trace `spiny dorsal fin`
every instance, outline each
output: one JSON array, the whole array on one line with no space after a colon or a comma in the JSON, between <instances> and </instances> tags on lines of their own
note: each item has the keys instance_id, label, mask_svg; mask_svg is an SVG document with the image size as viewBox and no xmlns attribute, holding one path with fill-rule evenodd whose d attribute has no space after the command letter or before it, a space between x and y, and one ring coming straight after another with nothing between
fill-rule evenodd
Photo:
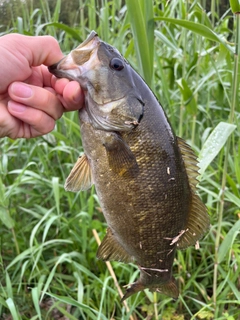
<instances>
[{"instance_id":1,"label":"spiny dorsal fin","mask_svg":"<svg viewBox=\"0 0 240 320\"><path fill-rule=\"evenodd\" d=\"M177 247L180 249L184 249L190 246L195 244L204 234L208 230L210 223L209 218L206 207L196 193L196 187L198 183L197 176L199 175L198 171L199 169L197 165L197 158L190 146L181 138L177 137L178 143L182 156L188 177L192 193L192 198L189 215L188 216L187 223L185 227L185 231L177 243Z\"/></svg>"},{"instance_id":2,"label":"spiny dorsal fin","mask_svg":"<svg viewBox=\"0 0 240 320\"><path fill-rule=\"evenodd\" d=\"M70 173L66 181L64 186L66 191L74 191L72 192L83 191L89 189L92 185L93 184L93 180L91 170L87 156L84 154L80 157L79 157L76 163Z\"/></svg>"},{"instance_id":3,"label":"spiny dorsal fin","mask_svg":"<svg viewBox=\"0 0 240 320\"><path fill-rule=\"evenodd\" d=\"M137 162L135 157L130 148L124 140L118 135L114 133L112 134L107 136L103 142L104 147L106 148L109 164L110 169L120 176L129 177L133 177L137 174L139 170Z\"/></svg>"},{"instance_id":4,"label":"spiny dorsal fin","mask_svg":"<svg viewBox=\"0 0 240 320\"><path fill-rule=\"evenodd\" d=\"M133 262L134 259L131 257L117 241L114 236L110 228L107 228L107 233L98 249L97 256L97 258L102 260L104 261L108 261L112 260L115 261L119 261L127 263Z\"/></svg>"}]
</instances>

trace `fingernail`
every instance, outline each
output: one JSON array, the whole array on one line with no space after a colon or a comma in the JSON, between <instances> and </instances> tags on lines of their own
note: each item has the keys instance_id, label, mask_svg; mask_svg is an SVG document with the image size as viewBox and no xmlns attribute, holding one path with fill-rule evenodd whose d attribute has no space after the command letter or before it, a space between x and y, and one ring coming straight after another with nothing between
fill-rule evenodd
<instances>
[{"instance_id":1,"label":"fingernail","mask_svg":"<svg viewBox=\"0 0 240 320\"><path fill-rule=\"evenodd\" d=\"M21 83L13 83L11 87L11 90L13 94L19 97L24 98L30 98L32 95L32 91L31 87L28 86L28 85Z\"/></svg>"},{"instance_id":2,"label":"fingernail","mask_svg":"<svg viewBox=\"0 0 240 320\"><path fill-rule=\"evenodd\" d=\"M25 112L26 108L26 106L17 103L12 101L9 101L8 104L8 108L11 109L9 110L17 113L21 113Z\"/></svg>"},{"instance_id":3,"label":"fingernail","mask_svg":"<svg viewBox=\"0 0 240 320\"><path fill-rule=\"evenodd\" d=\"M73 95L73 101L76 103L80 102L82 98L82 93L80 87L76 88L76 89Z\"/></svg>"}]
</instances>

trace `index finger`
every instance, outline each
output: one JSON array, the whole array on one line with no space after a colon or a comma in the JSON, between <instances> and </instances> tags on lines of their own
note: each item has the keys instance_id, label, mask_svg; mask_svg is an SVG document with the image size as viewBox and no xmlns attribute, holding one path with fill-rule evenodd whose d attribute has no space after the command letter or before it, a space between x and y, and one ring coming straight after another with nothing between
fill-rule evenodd
<instances>
[{"instance_id":1,"label":"index finger","mask_svg":"<svg viewBox=\"0 0 240 320\"><path fill-rule=\"evenodd\" d=\"M64 79L58 79L55 84L54 88L58 94L58 97L64 107L65 111L72 111L81 109L84 105L84 99L85 101L84 93L80 86L78 82L74 81L70 81L67 79L62 78Z\"/></svg>"}]
</instances>

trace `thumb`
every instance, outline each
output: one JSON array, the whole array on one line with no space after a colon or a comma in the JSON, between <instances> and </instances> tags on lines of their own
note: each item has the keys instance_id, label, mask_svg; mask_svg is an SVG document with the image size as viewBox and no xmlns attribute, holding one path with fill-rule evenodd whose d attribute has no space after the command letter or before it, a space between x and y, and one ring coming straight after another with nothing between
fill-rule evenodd
<instances>
[{"instance_id":1,"label":"thumb","mask_svg":"<svg viewBox=\"0 0 240 320\"><path fill-rule=\"evenodd\" d=\"M32 66L39 66L42 64L48 66L55 63L59 61L63 56L58 43L53 37L49 36L36 36L36 37L17 34L9 34L0 38L0 54L1 58L0 63L0 93L5 92L9 84L15 81L25 81L32 73Z\"/></svg>"},{"instance_id":2,"label":"thumb","mask_svg":"<svg viewBox=\"0 0 240 320\"><path fill-rule=\"evenodd\" d=\"M63 56L63 54L56 39L51 36L31 36L15 35L17 42L21 41L21 46L18 45L17 47L22 54L26 57L28 61L30 66L38 66L42 64L48 66L55 63L60 60Z\"/></svg>"}]
</instances>

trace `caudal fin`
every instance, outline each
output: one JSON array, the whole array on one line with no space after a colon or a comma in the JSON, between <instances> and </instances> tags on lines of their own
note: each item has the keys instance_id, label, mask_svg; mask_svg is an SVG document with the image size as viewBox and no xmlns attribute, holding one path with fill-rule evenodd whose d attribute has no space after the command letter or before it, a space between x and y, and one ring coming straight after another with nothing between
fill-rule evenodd
<instances>
[{"instance_id":1,"label":"caudal fin","mask_svg":"<svg viewBox=\"0 0 240 320\"><path fill-rule=\"evenodd\" d=\"M159 285L154 284L154 285L151 286L143 285L140 280L139 280L131 285L126 291L126 292L122 298L121 301L122 302L129 297L134 294L145 289L149 288L150 291L156 291L163 294L167 295L175 299L177 299L179 295L179 291L176 282L176 280L172 277L169 281L163 284Z\"/></svg>"}]
</instances>

